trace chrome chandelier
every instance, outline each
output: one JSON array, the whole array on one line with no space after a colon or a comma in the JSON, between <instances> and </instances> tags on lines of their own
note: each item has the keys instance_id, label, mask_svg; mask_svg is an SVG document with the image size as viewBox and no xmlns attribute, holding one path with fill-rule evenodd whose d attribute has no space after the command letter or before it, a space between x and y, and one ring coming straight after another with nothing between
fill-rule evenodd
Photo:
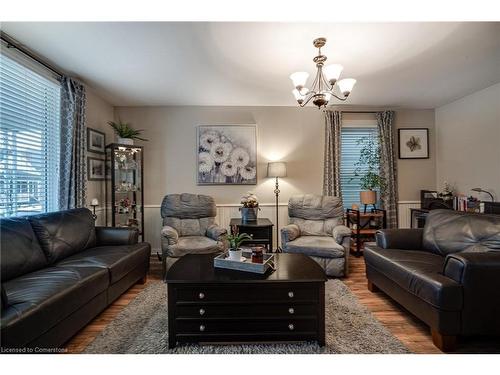
<instances>
[{"instance_id":1,"label":"chrome chandelier","mask_svg":"<svg viewBox=\"0 0 500 375\"><path fill-rule=\"evenodd\" d=\"M318 55L312 59L316 63L317 71L316 75L310 90L305 86L310 73L305 72L295 72L289 76L292 81L295 88L292 92L299 105L303 107L311 101L319 108L326 107L332 96L344 102L351 92L356 82L354 78L346 78L338 80L343 69L343 65L335 64L324 66L327 57L321 54L321 49L326 43L326 38L318 38L313 41L313 45L318 49ZM342 96L339 96L336 92L341 92Z\"/></svg>"}]
</instances>

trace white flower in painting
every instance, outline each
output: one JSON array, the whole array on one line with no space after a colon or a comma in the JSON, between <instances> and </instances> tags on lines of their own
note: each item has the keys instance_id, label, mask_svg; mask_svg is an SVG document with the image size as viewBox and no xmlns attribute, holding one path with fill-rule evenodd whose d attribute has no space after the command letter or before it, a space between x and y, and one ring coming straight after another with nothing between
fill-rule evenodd
<instances>
[{"instance_id":1,"label":"white flower in painting","mask_svg":"<svg viewBox=\"0 0 500 375\"><path fill-rule=\"evenodd\" d=\"M212 169L214 164L214 160L208 152L200 152L199 155L198 159L199 163L199 172L202 173L209 173Z\"/></svg>"},{"instance_id":2,"label":"white flower in painting","mask_svg":"<svg viewBox=\"0 0 500 375\"><path fill-rule=\"evenodd\" d=\"M220 141L220 137L218 132L214 131L205 131L200 137L200 146L203 150L208 151L210 151L213 145L213 144L221 142Z\"/></svg>"},{"instance_id":3,"label":"white flower in painting","mask_svg":"<svg viewBox=\"0 0 500 375\"><path fill-rule=\"evenodd\" d=\"M250 157L247 151L240 147L234 148L231 154L231 160L234 164L235 165L240 168L245 166L249 163Z\"/></svg>"},{"instance_id":4,"label":"white flower in painting","mask_svg":"<svg viewBox=\"0 0 500 375\"><path fill-rule=\"evenodd\" d=\"M244 167L239 169L239 172L242 178L246 180L251 180L255 178L256 174L256 168L251 166L248 166L248 165Z\"/></svg>"},{"instance_id":5,"label":"white flower in painting","mask_svg":"<svg viewBox=\"0 0 500 375\"><path fill-rule=\"evenodd\" d=\"M232 149L232 145L228 142L222 143L218 142L220 143L214 143L210 151L210 154L214 161L214 162L218 163L222 163L228 159Z\"/></svg>"},{"instance_id":6,"label":"white flower in painting","mask_svg":"<svg viewBox=\"0 0 500 375\"><path fill-rule=\"evenodd\" d=\"M227 161L223 163L221 167L221 171L224 176L230 177L234 176L237 172L237 168L231 161Z\"/></svg>"}]
</instances>

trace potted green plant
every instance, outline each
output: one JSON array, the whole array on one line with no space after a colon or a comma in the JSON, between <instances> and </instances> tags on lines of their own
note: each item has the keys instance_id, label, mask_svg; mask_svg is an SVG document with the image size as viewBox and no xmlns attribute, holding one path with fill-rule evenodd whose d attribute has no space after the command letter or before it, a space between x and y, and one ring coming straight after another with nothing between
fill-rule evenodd
<instances>
[{"instance_id":1,"label":"potted green plant","mask_svg":"<svg viewBox=\"0 0 500 375\"><path fill-rule=\"evenodd\" d=\"M257 196L252 192L248 192L241 198L241 202L242 206L239 209L241 212L243 222L248 222L257 221L258 210L260 210Z\"/></svg>"},{"instance_id":2,"label":"potted green plant","mask_svg":"<svg viewBox=\"0 0 500 375\"><path fill-rule=\"evenodd\" d=\"M144 141L148 141L148 140L140 137L144 129L133 129L129 123L123 122L119 119L118 122L110 121L108 123L113 129L117 137L117 143L121 144L130 145L134 145L134 139L138 139Z\"/></svg>"},{"instance_id":3,"label":"potted green plant","mask_svg":"<svg viewBox=\"0 0 500 375\"><path fill-rule=\"evenodd\" d=\"M226 235L226 238L229 243L229 259L237 261L241 261L242 255L242 250L240 246L245 240L252 239L252 237L245 233L238 233L238 227L233 225L232 229L231 234Z\"/></svg>"},{"instance_id":4,"label":"potted green plant","mask_svg":"<svg viewBox=\"0 0 500 375\"><path fill-rule=\"evenodd\" d=\"M359 178L361 190L360 197L361 203L365 205L374 205L377 201L377 188L381 190L385 188L385 181L380 175L379 167L380 161L380 145L375 135L369 135L358 140L357 144L361 146L359 159L355 164L354 176Z\"/></svg>"}]
</instances>

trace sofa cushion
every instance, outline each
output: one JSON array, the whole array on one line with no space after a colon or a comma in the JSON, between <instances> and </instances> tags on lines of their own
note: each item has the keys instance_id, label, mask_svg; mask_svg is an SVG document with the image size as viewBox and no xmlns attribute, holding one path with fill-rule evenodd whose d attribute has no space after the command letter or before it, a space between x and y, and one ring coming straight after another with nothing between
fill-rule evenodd
<instances>
[{"instance_id":1,"label":"sofa cushion","mask_svg":"<svg viewBox=\"0 0 500 375\"><path fill-rule=\"evenodd\" d=\"M0 253L1 267L0 272L2 281L9 280L16 277L42 268L46 266L48 262L41 248L37 238L28 220L23 218L0 219Z\"/></svg>"},{"instance_id":2,"label":"sofa cushion","mask_svg":"<svg viewBox=\"0 0 500 375\"><path fill-rule=\"evenodd\" d=\"M178 241L176 244L168 246L168 256L173 257L179 257L183 256L187 254L203 254L221 252L224 248L224 244L216 241L210 238L203 236L186 236L184 237L179 237Z\"/></svg>"},{"instance_id":3,"label":"sofa cushion","mask_svg":"<svg viewBox=\"0 0 500 375\"><path fill-rule=\"evenodd\" d=\"M87 248L95 246L96 240L94 220L90 211L85 208L76 209L33 216L28 218L47 258L50 264L84 250Z\"/></svg>"},{"instance_id":4,"label":"sofa cushion","mask_svg":"<svg viewBox=\"0 0 500 375\"><path fill-rule=\"evenodd\" d=\"M365 246L364 253L366 265L373 268L395 282L401 287L416 296L433 306L441 310L456 311L462 309L463 302L461 285L442 274L444 262L444 258L442 256L419 250L408 250L384 249L374 246Z\"/></svg>"},{"instance_id":5,"label":"sofa cushion","mask_svg":"<svg viewBox=\"0 0 500 375\"><path fill-rule=\"evenodd\" d=\"M286 245L284 251L288 253L299 253L311 256L330 258L340 258L345 256L345 250L343 246L337 243L332 236L301 236L292 241L289 241Z\"/></svg>"},{"instance_id":6,"label":"sofa cushion","mask_svg":"<svg viewBox=\"0 0 500 375\"><path fill-rule=\"evenodd\" d=\"M485 215L464 213L451 210L433 210L427 215L423 236L423 247L428 250L444 256L448 254L456 253L462 251L473 251L486 248L496 250L500 250L500 215Z\"/></svg>"},{"instance_id":7,"label":"sofa cushion","mask_svg":"<svg viewBox=\"0 0 500 375\"><path fill-rule=\"evenodd\" d=\"M108 271L111 284L113 284L137 267L149 261L150 255L150 245L147 243L140 243L138 244L123 246L104 246L91 248L67 258L57 263L56 267L76 267L74 268L97 267L107 269Z\"/></svg>"},{"instance_id":8,"label":"sofa cushion","mask_svg":"<svg viewBox=\"0 0 500 375\"><path fill-rule=\"evenodd\" d=\"M50 267L23 275L3 283L9 303L1 318L2 336L20 345L26 344L42 334L85 304L100 293L106 290L109 284L109 279L106 271L100 268L93 267L85 268L61 267Z\"/></svg>"}]
</instances>

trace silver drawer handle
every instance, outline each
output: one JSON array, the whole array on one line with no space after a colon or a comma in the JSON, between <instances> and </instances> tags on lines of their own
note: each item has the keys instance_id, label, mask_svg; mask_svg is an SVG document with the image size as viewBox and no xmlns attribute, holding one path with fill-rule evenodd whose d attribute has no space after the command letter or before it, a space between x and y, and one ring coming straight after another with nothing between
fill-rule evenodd
<instances>
[{"instance_id":1,"label":"silver drawer handle","mask_svg":"<svg viewBox=\"0 0 500 375\"><path fill-rule=\"evenodd\" d=\"M289 298L293 298L294 296L294 295L293 291L289 291L288 294Z\"/></svg>"},{"instance_id":2,"label":"silver drawer handle","mask_svg":"<svg viewBox=\"0 0 500 375\"><path fill-rule=\"evenodd\" d=\"M199 311L200 316L201 315L204 315L205 313L205 311L202 307Z\"/></svg>"},{"instance_id":3,"label":"silver drawer handle","mask_svg":"<svg viewBox=\"0 0 500 375\"><path fill-rule=\"evenodd\" d=\"M289 314L294 314L295 310L294 312L294 307L293 309L292 307L288 309Z\"/></svg>"},{"instance_id":4,"label":"silver drawer handle","mask_svg":"<svg viewBox=\"0 0 500 375\"><path fill-rule=\"evenodd\" d=\"M205 294L202 292L200 292L199 295L199 299L204 299L205 298Z\"/></svg>"},{"instance_id":5,"label":"silver drawer handle","mask_svg":"<svg viewBox=\"0 0 500 375\"><path fill-rule=\"evenodd\" d=\"M205 330L205 326L204 325L200 325L199 330L202 332L206 331Z\"/></svg>"},{"instance_id":6,"label":"silver drawer handle","mask_svg":"<svg viewBox=\"0 0 500 375\"><path fill-rule=\"evenodd\" d=\"M294 326L293 324L289 324L288 327L290 331L293 331L295 327Z\"/></svg>"}]
</instances>

